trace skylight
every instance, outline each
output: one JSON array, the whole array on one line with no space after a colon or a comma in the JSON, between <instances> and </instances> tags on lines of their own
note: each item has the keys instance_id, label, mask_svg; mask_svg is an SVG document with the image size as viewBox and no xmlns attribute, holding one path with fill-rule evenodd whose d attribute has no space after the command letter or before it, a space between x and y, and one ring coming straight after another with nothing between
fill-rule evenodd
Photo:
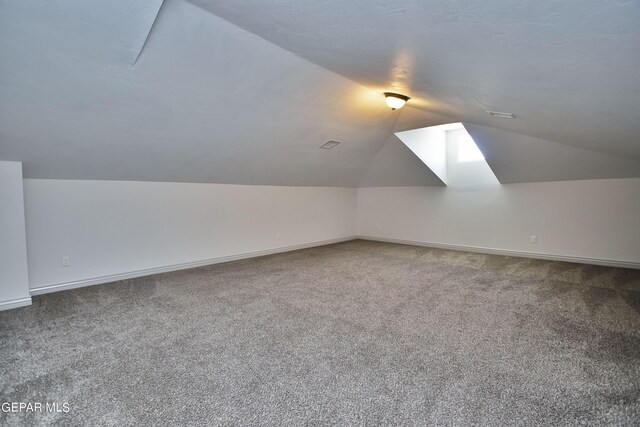
<instances>
[{"instance_id":1,"label":"skylight","mask_svg":"<svg viewBox=\"0 0 640 427\"><path fill-rule=\"evenodd\" d=\"M484 156L475 142L462 123L451 123L399 132L395 134L446 186L458 189L469 189L488 186L501 185L491 169Z\"/></svg>"},{"instance_id":2,"label":"skylight","mask_svg":"<svg viewBox=\"0 0 640 427\"><path fill-rule=\"evenodd\" d=\"M457 158L458 162L472 162L485 160L484 156L473 140L471 136L467 133L459 135L457 139Z\"/></svg>"}]
</instances>

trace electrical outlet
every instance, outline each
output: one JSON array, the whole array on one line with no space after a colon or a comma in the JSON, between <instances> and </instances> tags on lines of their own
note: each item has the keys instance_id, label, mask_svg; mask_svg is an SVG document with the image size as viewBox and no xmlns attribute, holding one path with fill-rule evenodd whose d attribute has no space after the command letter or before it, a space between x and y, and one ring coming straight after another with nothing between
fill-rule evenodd
<instances>
[{"instance_id":1,"label":"electrical outlet","mask_svg":"<svg viewBox=\"0 0 640 427\"><path fill-rule=\"evenodd\" d=\"M70 258L67 256L63 256L62 259L62 267L69 267L70 265Z\"/></svg>"},{"instance_id":2,"label":"electrical outlet","mask_svg":"<svg viewBox=\"0 0 640 427\"><path fill-rule=\"evenodd\" d=\"M279 232L277 233L276 234L276 240L279 240L281 236L281 233Z\"/></svg>"},{"instance_id":3,"label":"electrical outlet","mask_svg":"<svg viewBox=\"0 0 640 427\"><path fill-rule=\"evenodd\" d=\"M537 236L535 235L531 235L530 240L531 243L537 243Z\"/></svg>"}]
</instances>

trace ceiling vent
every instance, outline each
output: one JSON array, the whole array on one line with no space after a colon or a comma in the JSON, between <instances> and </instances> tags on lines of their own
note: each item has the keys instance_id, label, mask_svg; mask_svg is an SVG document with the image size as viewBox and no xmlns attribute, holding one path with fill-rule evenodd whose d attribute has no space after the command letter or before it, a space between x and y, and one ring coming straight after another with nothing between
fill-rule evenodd
<instances>
[{"instance_id":1,"label":"ceiling vent","mask_svg":"<svg viewBox=\"0 0 640 427\"><path fill-rule=\"evenodd\" d=\"M495 111L491 111L487 110L487 113L494 117L500 118L515 119L515 115L513 113L501 112Z\"/></svg>"},{"instance_id":2,"label":"ceiling vent","mask_svg":"<svg viewBox=\"0 0 640 427\"><path fill-rule=\"evenodd\" d=\"M325 149L331 149L341 143L339 141L331 140L320 146L320 148Z\"/></svg>"}]
</instances>

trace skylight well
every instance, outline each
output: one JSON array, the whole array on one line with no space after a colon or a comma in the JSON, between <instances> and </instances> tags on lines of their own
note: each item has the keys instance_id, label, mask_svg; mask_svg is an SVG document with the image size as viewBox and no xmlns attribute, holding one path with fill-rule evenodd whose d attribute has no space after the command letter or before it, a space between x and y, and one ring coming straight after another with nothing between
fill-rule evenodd
<instances>
[{"instance_id":1,"label":"skylight well","mask_svg":"<svg viewBox=\"0 0 640 427\"><path fill-rule=\"evenodd\" d=\"M411 130L397 133L398 138L419 157L422 162L447 186L452 187L469 188L483 186L499 185L497 178L486 161L484 155L462 123L447 124Z\"/></svg>"},{"instance_id":2,"label":"skylight well","mask_svg":"<svg viewBox=\"0 0 640 427\"><path fill-rule=\"evenodd\" d=\"M467 133L466 134L458 136L457 141L457 158L458 162L472 162L481 161L485 160L484 156L473 140L471 136Z\"/></svg>"}]
</instances>

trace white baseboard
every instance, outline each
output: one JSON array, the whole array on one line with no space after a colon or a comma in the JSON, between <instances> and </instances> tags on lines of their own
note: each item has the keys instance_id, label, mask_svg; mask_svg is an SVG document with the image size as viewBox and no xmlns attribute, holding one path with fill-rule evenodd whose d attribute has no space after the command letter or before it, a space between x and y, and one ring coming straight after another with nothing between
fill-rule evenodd
<instances>
[{"instance_id":1,"label":"white baseboard","mask_svg":"<svg viewBox=\"0 0 640 427\"><path fill-rule=\"evenodd\" d=\"M627 268L640 269L640 263L625 261L566 256L481 247L399 239L364 235L356 235L301 244L285 246L276 248L209 259L193 262L172 265L86 279L38 287L30 290L31 295L39 295L88 286L168 272L257 257L343 242L358 239L444 249L498 255L588 264ZM0 310L4 310L24 306L31 304L31 297L27 298L0 303Z\"/></svg>"},{"instance_id":2,"label":"white baseboard","mask_svg":"<svg viewBox=\"0 0 640 427\"><path fill-rule=\"evenodd\" d=\"M92 278L69 282L54 284L30 289L31 295L40 295L49 293L105 283L135 278L150 275L204 266L227 262L257 257L303 249L354 240L355 236L344 237L287 246L215 258L192 262L178 264L123 273Z\"/></svg>"},{"instance_id":3,"label":"white baseboard","mask_svg":"<svg viewBox=\"0 0 640 427\"><path fill-rule=\"evenodd\" d=\"M0 302L0 311L12 309L31 305L32 301L31 297L25 297L27 298L22 298L13 300Z\"/></svg>"},{"instance_id":4,"label":"white baseboard","mask_svg":"<svg viewBox=\"0 0 640 427\"><path fill-rule=\"evenodd\" d=\"M507 256L567 262L597 265L637 269L640 269L640 263L627 261L605 259L589 258L559 255L510 250L471 246L420 241L371 236L361 235L357 235L356 239L394 243L416 246L437 248L450 250L474 252L478 253Z\"/></svg>"}]
</instances>

